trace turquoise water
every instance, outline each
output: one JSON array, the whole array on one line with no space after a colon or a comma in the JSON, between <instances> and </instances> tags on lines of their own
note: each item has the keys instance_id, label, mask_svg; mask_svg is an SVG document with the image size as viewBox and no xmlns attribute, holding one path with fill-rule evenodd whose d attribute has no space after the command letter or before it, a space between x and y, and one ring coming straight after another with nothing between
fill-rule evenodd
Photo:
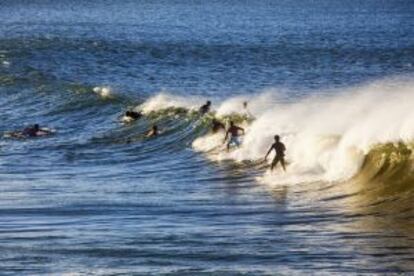
<instances>
[{"instance_id":1,"label":"turquoise water","mask_svg":"<svg viewBox=\"0 0 414 276\"><path fill-rule=\"evenodd\" d=\"M229 102L247 96L258 123L268 115L260 113L274 104L282 114L290 114L291 105L280 107L281 103L296 104L308 99L360 93L366 85L374 84L375 90L382 91L378 106L407 95L404 107L410 103L414 60L414 5L409 1L242 1L94 1L1 1L0 6L0 132L8 132L36 123L56 129L56 134L49 137L23 140L3 138L0 143L0 271L4 274L94 274L99 275L128 274L202 274L225 275L244 274L395 273L414 272L414 247L411 175L400 190L378 192L375 185L318 179L311 181L295 178L280 184L276 173L275 179L262 181L267 169L255 158L221 158L199 150L193 143L208 132L209 120L187 111L209 99L213 101L213 109L219 113L227 102L236 112L242 107ZM144 119L129 125L120 124L119 118L127 108L150 108ZM401 137L408 141L413 137L412 112L407 114ZM163 132L155 139L145 139L142 134L155 122ZM295 164L294 146L289 134L282 134L288 145L288 162ZM356 98L350 105L357 105L364 99ZM155 97L168 94L165 101ZM98 92L107 89L109 96ZM156 102L156 109L147 106ZM394 116L396 124L401 117Z\"/></svg>"}]
</instances>

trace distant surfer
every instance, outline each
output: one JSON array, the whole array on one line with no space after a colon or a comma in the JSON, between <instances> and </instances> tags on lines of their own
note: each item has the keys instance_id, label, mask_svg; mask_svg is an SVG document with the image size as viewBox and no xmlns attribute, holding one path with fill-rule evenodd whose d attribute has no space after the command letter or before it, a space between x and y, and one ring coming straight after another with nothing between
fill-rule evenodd
<instances>
[{"instance_id":1,"label":"distant surfer","mask_svg":"<svg viewBox=\"0 0 414 276\"><path fill-rule=\"evenodd\" d=\"M271 152L274 149L276 154L271 164L271 171L276 166L279 161L280 161L284 171L286 171L284 158L286 149L285 145L281 142L280 141L280 137L279 135L275 135L274 137L275 141L270 148L265 157L265 161L266 161L268 156Z\"/></svg>"},{"instance_id":2,"label":"distant surfer","mask_svg":"<svg viewBox=\"0 0 414 276\"><path fill-rule=\"evenodd\" d=\"M245 101L243 103L243 112L245 116L249 119L254 119L254 117L251 113L248 108L248 103L249 102Z\"/></svg>"},{"instance_id":3,"label":"distant surfer","mask_svg":"<svg viewBox=\"0 0 414 276\"><path fill-rule=\"evenodd\" d=\"M159 134L158 126L157 125L153 125L149 131L147 132L145 136L148 138L158 136L156 135L160 135Z\"/></svg>"},{"instance_id":4,"label":"distant surfer","mask_svg":"<svg viewBox=\"0 0 414 276\"><path fill-rule=\"evenodd\" d=\"M25 128L22 133L24 135L28 137L33 137L46 136L51 134L52 132L52 131L46 128L40 128L39 124L35 124L31 127Z\"/></svg>"},{"instance_id":5,"label":"distant surfer","mask_svg":"<svg viewBox=\"0 0 414 276\"><path fill-rule=\"evenodd\" d=\"M230 149L230 146L234 144L235 146L239 147L241 143L240 142L240 130L243 134L243 135L245 134L245 130L242 128L235 125L233 121L230 121L230 126L227 131L224 139L224 143L225 143L230 133L230 138L227 144L227 151L231 150Z\"/></svg>"},{"instance_id":6,"label":"distant surfer","mask_svg":"<svg viewBox=\"0 0 414 276\"><path fill-rule=\"evenodd\" d=\"M206 103L199 108L199 112L202 116L203 115L209 112L211 107L211 101L207 101Z\"/></svg>"},{"instance_id":7,"label":"distant surfer","mask_svg":"<svg viewBox=\"0 0 414 276\"><path fill-rule=\"evenodd\" d=\"M214 133L216 133L221 130L225 130L225 125L221 122L216 119L213 119L212 122L211 131Z\"/></svg>"},{"instance_id":8,"label":"distant surfer","mask_svg":"<svg viewBox=\"0 0 414 276\"><path fill-rule=\"evenodd\" d=\"M141 112L133 111L127 110L122 118L122 121L128 123L139 119L144 115Z\"/></svg>"},{"instance_id":9,"label":"distant surfer","mask_svg":"<svg viewBox=\"0 0 414 276\"><path fill-rule=\"evenodd\" d=\"M143 115L141 112L131 111L126 111L125 114L126 117L129 117L133 119L134 120L140 119Z\"/></svg>"},{"instance_id":10,"label":"distant surfer","mask_svg":"<svg viewBox=\"0 0 414 276\"><path fill-rule=\"evenodd\" d=\"M18 138L20 139L31 138L50 135L54 132L46 128L42 128L37 124L33 124L35 125L26 128L21 131L16 131L10 132L5 134L5 137Z\"/></svg>"}]
</instances>

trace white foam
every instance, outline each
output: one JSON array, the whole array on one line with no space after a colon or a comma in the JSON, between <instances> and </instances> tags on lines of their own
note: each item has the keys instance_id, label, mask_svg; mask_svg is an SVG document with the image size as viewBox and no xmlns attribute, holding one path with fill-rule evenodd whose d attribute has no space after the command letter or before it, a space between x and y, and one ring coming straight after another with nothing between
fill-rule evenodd
<instances>
[{"instance_id":1,"label":"white foam","mask_svg":"<svg viewBox=\"0 0 414 276\"><path fill-rule=\"evenodd\" d=\"M165 92L162 92L151 98L135 109L141 110L145 115L151 112L160 110L174 107L177 108L185 108L191 110L197 110L205 101L204 99L197 97L189 97L177 96L169 94Z\"/></svg>"},{"instance_id":2,"label":"white foam","mask_svg":"<svg viewBox=\"0 0 414 276\"><path fill-rule=\"evenodd\" d=\"M406 142L414 140L414 83L410 82L400 83L378 82L373 84L343 91L335 96L318 98L314 97L303 99L296 103L274 103L271 108L262 110L261 114L254 114L258 118L248 128L242 147L230 154L236 161L245 160L257 160L263 157L273 141L274 134L280 134L287 148L287 154L286 158L290 164L286 173L279 171L264 176L262 180L273 183L291 183L317 181L338 181L348 179L358 172L364 159L365 154L376 144L402 140ZM196 150L200 150L197 144L192 144Z\"/></svg>"},{"instance_id":3,"label":"white foam","mask_svg":"<svg viewBox=\"0 0 414 276\"><path fill-rule=\"evenodd\" d=\"M224 150L223 143L224 134L206 135L195 140L192 145L196 151L208 152L207 156L212 159L218 161L225 159L231 159L237 161L263 159L272 142L274 134L279 134L287 149L286 158L289 164L286 173L278 169L271 173L267 172L260 180L270 184L321 181L339 181L348 179L358 172L366 155L373 146L382 143L400 141L410 142L414 140L414 82L410 81L401 82L381 81L367 85L353 88L342 91L321 92L322 96L305 98L293 103L280 100L280 94L274 91L263 93L258 96L236 97L224 101L217 107L217 116L241 112L243 100L249 101L249 109L256 119L252 124L246 127L246 133L241 147L229 153ZM190 108L198 107L202 102L198 98L178 97L160 94L143 105L147 111L162 108L175 106ZM273 156L271 155L267 162L270 163Z\"/></svg>"},{"instance_id":4,"label":"white foam","mask_svg":"<svg viewBox=\"0 0 414 276\"><path fill-rule=\"evenodd\" d=\"M112 87L106 86L98 86L93 88L93 92L100 96L102 98L107 99L112 98L114 97L113 92L111 88Z\"/></svg>"},{"instance_id":5,"label":"white foam","mask_svg":"<svg viewBox=\"0 0 414 276\"><path fill-rule=\"evenodd\" d=\"M264 111L268 110L274 106L281 98L279 92L275 90L270 90L262 93L253 97L250 95L244 95L228 99L223 101L217 109L216 116L220 117L237 113L243 115L254 116L254 117L262 115ZM244 101L248 103L247 110L243 107Z\"/></svg>"}]
</instances>

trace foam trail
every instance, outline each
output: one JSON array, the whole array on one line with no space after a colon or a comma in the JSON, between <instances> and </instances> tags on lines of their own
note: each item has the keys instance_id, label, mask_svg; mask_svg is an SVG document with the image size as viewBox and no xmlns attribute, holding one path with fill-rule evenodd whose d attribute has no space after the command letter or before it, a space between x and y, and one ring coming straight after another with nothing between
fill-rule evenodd
<instances>
[{"instance_id":1,"label":"foam trail","mask_svg":"<svg viewBox=\"0 0 414 276\"><path fill-rule=\"evenodd\" d=\"M263 114L267 110L271 109L276 103L281 101L281 95L275 90L270 91L266 91L261 94L254 97L250 96L241 96L232 98L225 101L218 107L216 115L220 117L233 114L239 114L250 113L254 116L259 116ZM244 110L243 106L243 102L248 102L247 110Z\"/></svg>"}]
</instances>

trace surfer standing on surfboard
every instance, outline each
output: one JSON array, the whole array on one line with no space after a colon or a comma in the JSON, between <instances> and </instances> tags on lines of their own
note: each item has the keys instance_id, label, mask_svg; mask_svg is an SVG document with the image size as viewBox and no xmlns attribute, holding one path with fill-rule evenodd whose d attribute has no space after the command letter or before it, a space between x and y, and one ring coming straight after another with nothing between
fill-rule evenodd
<instances>
[{"instance_id":1,"label":"surfer standing on surfboard","mask_svg":"<svg viewBox=\"0 0 414 276\"><path fill-rule=\"evenodd\" d=\"M286 171L284 158L286 149L285 145L281 142L280 141L280 137L279 135L275 135L274 137L275 141L270 148L265 157L265 161L266 161L268 156L274 148L276 154L271 164L271 171L276 166L279 161L280 161L284 171Z\"/></svg>"},{"instance_id":2,"label":"surfer standing on surfboard","mask_svg":"<svg viewBox=\"0 0 414 276\"><path fill-rule=\"evenodd\" d=\"M240 135L239 132L240 130L243 134L243 135L245 134L245 130L242 128L235 125L233 121L230 121L230 126L226 133L223 144L224 143L225 143L230 133L231 136L228 143L227 144L227 151L229 151L232 144L236 145L238 148L241 144L239 139Z\"/></svg>"},{"instance_id":3,"label":"surfer standing on surfboard","mask_svg":"<svg viewBox=\"0 0 414 276\"><path fill-rule=\"evenodd\" d=\"M211 101L207 101L206 103L199 108L199 112L202 116L203 115L209 112L210 110L211 105Z\"/></svg>"}]
</instances>

